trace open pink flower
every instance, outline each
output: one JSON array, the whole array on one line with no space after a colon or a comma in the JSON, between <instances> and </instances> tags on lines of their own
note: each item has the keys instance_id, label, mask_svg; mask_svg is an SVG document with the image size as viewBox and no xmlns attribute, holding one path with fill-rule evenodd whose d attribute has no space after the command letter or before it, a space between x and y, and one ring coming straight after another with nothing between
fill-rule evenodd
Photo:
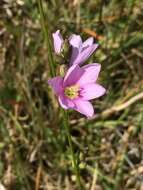
<instances>
[{"instance_id":1,"label":"open pink flower","mask_svg":"<svg viewBox=\"0 0 143 190\"><path fill-rule=\"evenodd\" d=\"M95 44L94 41L93 37L88 38L86 41L82 42L82 40L80 36L81 35L77 35L73 34L69 39L69 42L72 47L72 53L70 62L70 66L75 64L79 64L81 65L83 63L91 56L98 46L98 44Z\"/></svg>"},{"instance_id":2,"label":"open pink flower","mask_svg":"<svg viewBox=\"0 0 143 190\"><path fill-rule=\"evenodd\" d=\"M56 32L52 34L53 38L54 45L54 49L56 54L60 54L62 49L62 46L64 41L60 33L60 30L57 30Z\"/></svg>"},{"instance_id":3,"label":"open pink flower","mask_svg":"<svg viewBox=\"0 0 143 190\"><path fill-rule=\"evenodd\" d=\"M100 70L100 65L96 63L94 63L81 67L78 66L80 65L74 65L69 68L64 78L60 76L55 77L49 80L48 82L51 86L55 92L55 93L58 97L59 102L61 106L65 109L73 109L88 117L92 117L94 114L94 110L92 104L88 101L101 96L105 93L105 88L100 85L96 83Z\"/></svg>"}]
</instances>

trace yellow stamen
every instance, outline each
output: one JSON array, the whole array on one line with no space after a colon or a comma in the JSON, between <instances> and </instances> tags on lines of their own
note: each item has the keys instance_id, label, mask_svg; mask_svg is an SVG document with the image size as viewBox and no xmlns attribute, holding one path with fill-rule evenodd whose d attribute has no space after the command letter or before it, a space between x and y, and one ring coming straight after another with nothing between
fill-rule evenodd
<instances>
[{"instance_id":1,"label":"yellow stamen","mask_svg":"<svg viewBox=\"0 0 143 190\"><path fill-rule=\"evenodd\" d=\"M79 94L79 86L77 85L71 85L73 86L66 87L64 91L65 96L71 99L77 98Z\"/></svg>"}]
</instances>

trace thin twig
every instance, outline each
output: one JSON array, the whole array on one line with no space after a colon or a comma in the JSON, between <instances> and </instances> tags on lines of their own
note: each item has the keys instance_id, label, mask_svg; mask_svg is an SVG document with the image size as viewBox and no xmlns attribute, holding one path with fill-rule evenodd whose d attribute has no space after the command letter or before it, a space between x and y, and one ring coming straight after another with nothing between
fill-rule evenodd
<instances>
[{"instance_id":1,"label":"thin twig","mask_svg":"<svg viewBox=\"0 0 143 190\"><path fill-rule=\"evenodd\" d=\"M112 113L121 111L125 109L141 99L143 99L143 92L142 92L138 94L133 97L124 103L118 106L113 106L112 108L105 110L102 114L103 118L104 117L106 116L106 117L112 114Z\"/></svg>"},{"instance_id":2,"label":"thin twig","mask_svg":"<svg viewBox=\"0 0 143 190\"><path fill-rule=\"evenodd\" d=\"M77 30L79 30L80 22L80 6L81 2L80 1L82 0L78 0L77 2L77 6L76 19L76 26Z\"/></svg>"},{"instance_id":3,"label":"thin twig","mask_svg":"<svg viewBox=\"0 0 143 190\"><path fill-rule=\"evenodd\" d=\"M35 190L39 190L40 180L42 171L42 167L40 163L40 166L38 168L36 177Z\"/></svg>"},{"instance_id":4,"label":"thin twig","mask_svg":"<svg viewBox=\"0 0 143 190\"><path fill-rule=\"evenodd\" d=\"M96 188L96 183L98 175L97 171L97 167L95 165L94 173L93 174L93 178L91 188L90 190L95 190Z\"/></svg>"},{"instance_id":5,"label":"thin twig","mask_svg":"<svg viewBox=\"0 0 143 190\"><path fill-rule=\"evenodd\" d=\"M47 48L48 52L47 51L48 56L48 60L50 68L50 72L52 78L53 76L54 78L55 74L54 62L53 58L51 45L49 35L50 37L49 32L49 27L47 25L47 21L46 21L44 12L42 0L37 0L39 11L41 19L41 24L45 38L46 44L47 44Z\"/></svg>"},{"instance_id":6,"label":"thin twig","mask_svg":"<svg viewBox=\"0 0 143 190\"><path fill-rule=\"evenodd\" d=\"M115 113L123 110L130 106L136 102L142 99L143 99L143 92L140 93L131 98L127 101L122 104L118 105L114 105L114 106L105 110L100 114L96 114L92 119L92 121L95 119L102 118L106 118ZM85 123L85 119L83 118L82 118L78 120L71 120L71 124L73 124L80 123L81 125Z\"/></svg>"}]
</instances>

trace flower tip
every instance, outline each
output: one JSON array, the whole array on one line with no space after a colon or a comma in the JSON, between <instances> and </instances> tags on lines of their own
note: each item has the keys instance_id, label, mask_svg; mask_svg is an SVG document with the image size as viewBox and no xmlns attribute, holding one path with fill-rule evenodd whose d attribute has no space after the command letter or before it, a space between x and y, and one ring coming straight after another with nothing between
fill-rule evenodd
<instances>
[{"instance_id":1,"label":"flower tip","mask_svg":"<svg viewBox=\"0 0 143 190\"><path fill-rule=\"evenodd\" d=\"M51 84L51 79L48 79L47 82L50 86Z\"/></svg>"},{"instance_id":2,"label":"flower tip","mask_svg":"<svg viewBox=\"0 0 143 190\"><path fill-rule=\"evenodd\" d=\"M97 48L99 48L99 44L95 43L94 42L93 47L96 51Z\"/></svg>"},{"instance_id":3,"label":"flower tip","mask_svg":"<svg viewBox=\"0 0 143 190\"><path fill-rule=\"evenodd\" d=\"M69 42L71 46L78 48L81 46L82 42L81 36L80 35L72 34L69 38Z\"/></svg>"},{"instance_id":4,"label":"flower tip","mask_svg":"<svg viewBox=\"0 0 143 190\"><path fill-rule=\"evenodd\" d=\"M105 95L107 92L107 90L103 87L102 86L103 90L103 94L101 95Z\"/></svg>"},{"instance_id":5,"label":"flower tip","mask_svg":"<svg viewBox=\"0 0 143 190\"><path fill-rule=\"evenodd\" d=\"M88 120L92 120L94 117L94 110L92 114L90 114L86 115L86 116Z\"/></svg>"},{"instance_id":6,"label":"flower tip","mask_svg":"<svg viewBox=\"0 0 143 190\"><path fill-rule=\"evenodd\" d=\"M94 117L94 115L90 116L87 116L88 121L89 120L92 120Z\"/></svg>"},{"instance_id":7,"label":"flower tip","mask_svg":"<svg viewBox=\"0 0 143 190\"><path fill-rule=\"evenodd\" d=\"M64 39L63 41L63 39L60 33L60 30L57 30L56 32L52 34L53 38L54 46L54 50L56 54L60 54L61 52L62 47Z\"/></svg>"},{"instance_id":8,"label":"flower tip","mask_svg":"<svg viewBox=\"0 0 143 190\"><path fill-rule=\"evenodd\" d=\"M59 35L60 34L60 30L55 31L57 32L52 33L52 36Z\"/></svg>"},{"instance_id":9,"label":"flower tip","mask_svg":"<svg viewBox=\"0 0 143 190\"><path fill-rule=\"evenodd\" d=\"M59 34L60 32L60 30L57 30L55 33Z\"/></svg>"}]
</instances>

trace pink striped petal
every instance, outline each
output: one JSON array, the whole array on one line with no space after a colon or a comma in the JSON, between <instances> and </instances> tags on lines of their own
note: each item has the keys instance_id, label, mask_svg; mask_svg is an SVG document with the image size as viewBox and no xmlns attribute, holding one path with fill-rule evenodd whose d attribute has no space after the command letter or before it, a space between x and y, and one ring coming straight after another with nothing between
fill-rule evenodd
<instances>
[{"instance_id":1,"label":"pink striped petal","mask_svg":"<svg viewBox=\"0 0 143 190\"><path fill-rule=\"evenodd\" d=\"M56 32L52 34L54 43L54 49L56 54L60 54L61 53L61 49L63 44L63 40L64 41L61 35L59 30L56 31Z\"/></svg>"},{"instance_id":2,"label":"pink striped petal","mask_svg":"<svg viewBox=\"0 0 143 190\"><path fill-rule=\"evenodd\" d=\"M60 95L58 98L60 104L62 108L66 109L73 108L74 107L74 103L69 99L64 96L65 95Z\"/></svg>"},{"instance_id":3,"label":"pink striped petal","mask_svg":"<svg viewBox=\"0 0 143 190\"><path fill-rule=\"evenodd\" d=\"M84 71L84 72L81 76L77 82L77 84L81 85L79 86L83 86L83 85L96 82L97 79L101 68L101 65L96 63L92 63L94 64L89 64L85 66L84 65L81 69L85 70Z\"/></svg>"},{"instance_id":4,"label":"pink striped petal","mask_svg":"<svg viewBox=\"0 0 143 190\"><path fill-rule=\"evenodd\" d=\"M59 95L63 90L63 78L59 76L53 78L48 80L49 85L51 86L57 95Z\"/></svg>"},{"instance_id":5,"label":"pink striped petal","mask_svg":"<svg viewBox=\"0 0 143 190\"><path fill-rule=\"evenodd\" d=\"M82 44L82 40L80 36L81 35L72 34L74 35L71 35L70 39L69 37L69 42L72 47L80 48Z\"/></svg>"},{"instance_id":6,"label":"pink striped petal","mask_svg":"<svg viewBox=\"0 0 143 190\"><path fill-rule=\"evenodd\" d=\"M90 118L94 115L94 110L92 104L88 101L83 100L79 99L75 100L74 99L75 108L74 109L87 117Z\"/></svg>"},{"instance_id":7,"label":"pink striped petal","mask_svg":"<svg viewBox=\"0 0 143 190\"><path fill-rule=\"evenodd\" d=\"M70 64L69 64L71 67L78 56L79 54L79 49L75 47L72 47L72 52L70 60Z\"/></svg>"},{"instance_id":8,"label":"pink striped petal","mask_svg":"<svg viewBox=\"0 0 143 190\"><path fill-rule=\"evenodd\" d=\"M67 72L65 76L63 85L64 87L76 84L77 81L80 80L81 77L85 71L77 65L74 65L70 67Z\"/></svg>"},{"instance_id":9,"label":"pink striped petal","mask_svg":"<svg viewBox=\"0 0 143 190\"><path fill-rule=\"evenodd\" d=\"M105 88L98 84L91 83L93 84L87 84L84 86L83 86L81 91L80 94L83 100L89 100L100 97L100 96L104 95L106 91Z\"/></svg>"},{"instance_id":10,"label":"pink striped petal","mask_svg":"<svg viewBox=\"0 0 143 190\"><path fill-rule=\"evenodd\" d=\"M81 64L85 62L93 53L97 48L99 46L96 44L94 44L86 48L80 53L79 54L73 63L73 65L76 64Z\"/></svg>"},{"instance_id":11,"label":"pink striped petal","mask_svg":"<svg viewBox=\"0 0 143 190\"><path fill-rule=\"evenodd\" d=\"M88 46L91 46L93 44L94 40L94 38L92 37L88 38L87 40L83 42L82 47L84 48Z\"/></svg>"},{"instance_id":12,"label":"pink striped petal","mask_svg":"<svg viewBox=\"0 0 143 190\"><path fill-rule=\"evenodd\" d=\"M75 60L80 52L80 50L82 46L82 40L80 36L78 35L73 34L69 39L69 42L72 47L72 52L70 60L70 67Z\"/></svg>"}]
</instances>

